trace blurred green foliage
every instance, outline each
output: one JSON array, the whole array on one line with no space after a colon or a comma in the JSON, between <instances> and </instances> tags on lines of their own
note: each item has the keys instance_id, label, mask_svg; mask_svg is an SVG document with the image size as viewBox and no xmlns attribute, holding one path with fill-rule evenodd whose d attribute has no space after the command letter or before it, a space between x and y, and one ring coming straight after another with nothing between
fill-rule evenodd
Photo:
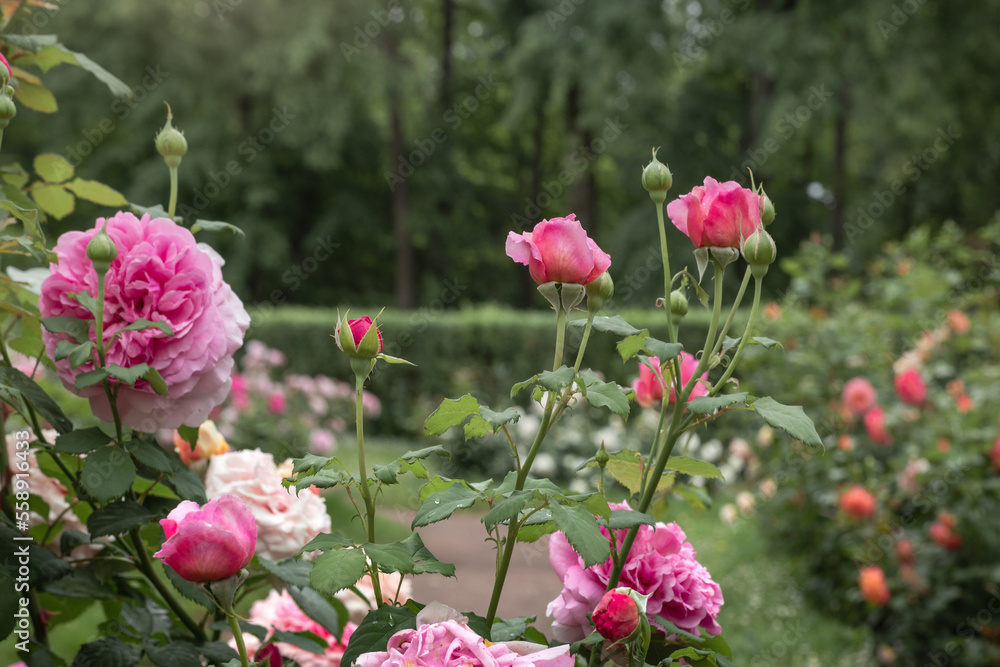
<instances>
[{"instance_id":1,"label":"blurred green foliage","mask_svg":"<svg viewBox=\"0 0 1000 667\"><path fill-rule=\"evenodd\" d=\"M78 176L115 185L131 201L151 205L167 198L167 172L151 143L169 102L191 148L181 168L181 213L238 224L248 233L245 241L221 233L210 239L228 260L227 276L247 303L261 307L282 302L317 305L394 304L417 308L434 303L451 284L469 286L447 303L537 304L529 279L502 251L505 236L543 218L575 211L612 259L624 307L651 306L658 280L640 279L656 242L654 219L637 177L653 145L675 173L674 195L683 194L709 174L721 180L746 179L748 165L776 203L779 218L770 230L785 253L814 232L833 234L845 250L845 272L858 273L882 242L916 225L955 219L965 230L981 226L1000 205L994 177L1000 157L1000 88L993 85L1000 48L987 16L1000 12L1000 0L971 3L751 0L584 2L571 0L344 0L328 4L294 0L165 0L154 3L106 0L100 4L63 0L61 9L27 4L6 29L12 35L61 33L70 49L85 52L132 88L130 95L117 98L71 68L54 68L45 79L57 98L72 103L73 114L41 115L22 106L4 138L4 155L28 165L38 153L58 153L76 165ZM52 236L110 211L81 201L74 216L52 224ZM673 230L673 266L691 264L683 237Z\"/></svg>"}]
</instances>

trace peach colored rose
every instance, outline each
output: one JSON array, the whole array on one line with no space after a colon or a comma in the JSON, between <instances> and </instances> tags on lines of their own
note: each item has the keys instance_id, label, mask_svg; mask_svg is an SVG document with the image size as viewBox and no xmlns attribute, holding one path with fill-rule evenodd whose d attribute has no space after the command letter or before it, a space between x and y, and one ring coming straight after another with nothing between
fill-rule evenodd
<instances>
[{"instance_id":1,"label":"peach colored rose","mask_svg":"<svg viewBox=\"0 0 1000 667\"><path fill-rule=\"evenodd\" d=\"M947 314L947 319L948 325L956 334L964 334L971 330L971 324L967 315L963 312L957 309L950 309Z\"/></svg>"},{"instance_id":2,"label":"peach colored rose","mask_svg":"<svg viewBox=\"0 0 1000 667\"><path fill-rule=\"evenodd\" d=\"M285 489L272 455L258 450L231 451L211 458L205 480L206 492L209 498L232 494L243 500L252 512L258 527L256 552L259 556L273 560L278 560L292 556L319 533L330 531L331 523L324 500L318 494L306 492L296 495L294 489Z\"/></svg>"},{"instance_id":3,"label":"peach colored rose","mask_svg":"<svg viewBox=\"0 0 1000 667\"><path fill-rule=\"evenodd\" d=\"M859 576L859 587L863 595L869 604L877 607L886 605L892 597L887 584L885 574L881 567L877 566L865 566L860 569Z\"/></svg>"},{"instance_id":4,"label":"peach colored rose","mask_svg":"<svg viewBox=\"0 0 1000 667\"><path fill-rule=\"evenodd\" d=\"M229 451L229 445L212 420L207 420L198 427L198 437L194 448L175 430L173 434L173 442L183 463L189 465L196 461L203 460L216 455L223 454Z\"/></svg>"},{"instance_id":5,"label":"peach colored rose","mask_svg":"<svg viewBox=\"0 0 1000 667\"><path fill-rule=\"evenodd\" d=\"M860 519L868 519L873 518L877 502L874 496L862 486L858 485L853 485L840 496L839 503L842 510L849 516Z\"/></svg>"}]
</instances>

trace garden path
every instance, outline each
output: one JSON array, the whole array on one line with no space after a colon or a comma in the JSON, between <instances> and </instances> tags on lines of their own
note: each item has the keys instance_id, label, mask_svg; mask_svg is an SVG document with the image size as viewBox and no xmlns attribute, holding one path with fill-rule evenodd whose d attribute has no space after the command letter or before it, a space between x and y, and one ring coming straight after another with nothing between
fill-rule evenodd
<instances>
[{"instance_id":1,"label":"garden path","mask_svg":"<svg viewBox=\"0 0 1000 667\"><path fill-rule=\"evenodd\" d=\"M457 577L451 578L430 574L414 578L415 599L427 602L436 600L462 611L469 611L486 616L493 585L495 566L495 551L492 543L484 541L487 534L477 514L457 513L448 519L419 529L419 533L426 546L440 561L455 564ZM536 615L537 619L535 627L547 633L551 622L545 615L546 605L560 594L562 586L549 564L547 547L548 537L537 542L518 544L514 553L498 610L498 615L503 618Z\"/></svg>"}]
</instances>

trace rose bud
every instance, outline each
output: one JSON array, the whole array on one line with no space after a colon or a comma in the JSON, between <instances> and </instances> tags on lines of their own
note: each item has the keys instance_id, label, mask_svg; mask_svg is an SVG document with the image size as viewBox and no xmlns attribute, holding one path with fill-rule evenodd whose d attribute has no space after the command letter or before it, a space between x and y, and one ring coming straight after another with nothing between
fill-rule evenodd
<instances>
[{"instance_id":1,"label":"rose bud","mask_svg":"<svg viewBox=\"0 0 1000 667\"><path fill-rule=\"evenodd\" d=\"M187 581L196 582L214 581L231 577L250 564L254 553L257 536L257 527L252 513L245 503L235 496L227 494L211 500L201 507L195 502L184 500L160 521L165 537L162 547L154 556L161 559Z\"/></svg>"},{"instance_id":2,"label":"rose bud","mask_svg":"<svg viewBox=\"0 0 1000 667\"><path fill-rule=\"evenodd\" d=\"M107 273L110 268L111 263L117 258L118 254L117 247L115 243L106 232L106 222L100 232L93 237L86 245L86 256L90 259L99 275L103 275Z\"/></svg>"},{"instance_id":3,"label":"rose bud","mask_svg":"<svg viewBox=\"0 0 1000 667\"><path fill-rule=\"evenodd\" d=\"M776 259L776 245L771 235L766 232L763 227L759 227L744 242L742 248L743 257L750 266L755 277L762 277L767 273L769 266Z\"/></svg>"},{"instance_id":4,"label":"rose bud","mask_svg":"<svg viewBox=\"0 0 1000 667\"><path fill-rule=\"evenodd\" d=\"M592 613L592 620L598 632L607 640L616 641L629 637L638 627L640 620L640 611L638 605L631 595L620 592L616 589L605 593Z\"/></svg>"},{"instance_id":5,"label":"rose bud","mask_svg":"<svg viewBox=\"0 0 1000 667\"><path fill-rule=\"evenodd\" d=\"M179 166L183 157L188 152L188 145L183 133L172 126L172 114L168 103L167 107L168 113L166 123L156 137L155 144L158 152L162 155L167 166L171 168L175 168Z\"/></svg>"},{"instance_id":6,"label":"rose bud","mask_svg":"<svg viewBox=\"0 0 1000 667\"><path fill-rule=\"evenodd\" d=\"M366 316L361 318L347 320L346 317L338 320L335 337L339 348L353 358L366 359L373 359L383 351L383 342L381 333L370 317Z\"/></svg>"},{"instance_id":7,"label":"rose bud","mask_svg":"<svg viewBox=\"0 0 1000 667\"><path fill-rule=\"evenodd\" d=\"M643 169L642 176L642 185L649 193L652 200L657 204L661 204L665 201L666 193L672 186L672 175L666 164L660 163L656 157L657 149L652 149L652 161Z\"/></svg>"}]
</instances>

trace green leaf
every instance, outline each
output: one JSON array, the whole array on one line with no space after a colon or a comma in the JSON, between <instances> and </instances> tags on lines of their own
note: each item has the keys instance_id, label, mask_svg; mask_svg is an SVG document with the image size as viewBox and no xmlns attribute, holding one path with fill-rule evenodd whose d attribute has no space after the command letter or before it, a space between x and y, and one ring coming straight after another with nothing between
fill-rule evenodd
<instances>
[{"instance_id":1,"label":"green leaf","mask_svg":"<svg viewBox=\"0 0 1000 667\"><path fill-rule=\"evenodd\" d=\"M518 617L506 619L499 619L495 620L491 630L491 641L498 642L512 641L518 639L528 630L528 626L535 621L535 617Z\"/></svg>"},{"instance_id":2,"label":"green leaf","mask_svg":"<svg viewBox=\"0 0 1000 667\"><path fill-rule=\"evenodd\" d=\"M90 342L89 332L94 321L62 316L40 318L41 325L52 334L61 333L69 335L74 341L80 344Z\"/></svg>"},{"instance_id":3,"label":"green leaf","mask_svg":"<svg viewBox=\"0 0 1000 667\"><path fill-rule=\"evenodd\" d=\"M367 571L367 564L364 551L357 549L339 549L322 553L318 556L310 573L310 583L314 589L329 596L335 596L339 591L355 584Z\"/></svg>"},{"instance_id":4,"label":"green leaf","mask_svg":"<svg viewBox=\"0 0 1000 667\"><path fill-rule=\"evenodd\" d=\"M201 667L202 663L198 650L191 642L173 639L161 646L156 645L154 641L146 638L143 642L143 647L150 659L156 667Z\"/></svg>"},{"instance_id":5,"label":"green leaf","mask_svg":"<svg viewBox=\"0 0 1000 667\"><path fill-rule=\"evenodd\" d=\"M98 427L90 427L92 428L74 430L60 435L56 438L54 448L57 452L76 455L89 453L110 443L113 437L107 435Z\"/></svg>"},{"instance_id":6,"label":"green leaf","mask_svg":"<svg viewBox=\"0 0 1000 667\"><path fill-rule=\"evenodd\" d=\"M311 540L300 549L299 553L318 550L326 551L347 548L355 546L355 543L338 532L333 533L321 533Z\"/></svg>"},{"instance_id":7,"label":"green leaf","mask_svg":"<svg viewBox=\"0 0 1000 667\"><path fill-rule=\"evenodd\" d=\"M200 504L207 503L206 492L201 478L187 467L182 466L167 476L164 481L170 486L180 498L191 500Z\"/></svg>"},{"instance_id":8,"label":"green leaf","mask_svg":"<svg viewBox=\"0 0 1000 667\"><path fill-rule=\"evenodd\" d=\"M75 387L78 392L83 389L100 383L110 375L108 368L99 368L97 369L81 373L75 376L74 381Z\"/></svg>"},{"instance_id":9,"label":"green leaf","mask_svg":"<svg viewBox=\"0 0 1000 667\"><path fill-rule=\"evenodd\" d=\"M97 299L86 292L71 293L71 296L87 309L96 320L96 316L98 303Z\"/></svg>"},{"instance_id":10,"label":"green leaf","mask_svg":"<svg viewBox=\"0 0 1000 667\"><path fill-rule=\"evenodd\" d=\"M412 573L414 566L412 557L404 545L399 542L381 544L365 543L361 547L370 560L377 565L384 571L391 570L403 573Z\"/></svg>"},{"instance_id":11,"label":"green leaf","mask_svg":"<svg viewBox=\"0 0 1000 667\"><path fill-rule=\"evenodd\" d=\"M209 665L216 664L221 666L227 661L236 660L239 667L240 661L238 653L224 642L217 641L203 643L198 646L200 654L207 660Z\"/></svg>"},{"instance_id":12,"label":"green leaf","mask_svg":"<svg viewBox=\"0 0 1000 667\"><path fill-rule=\"evenodd\" d=\"M141 318L116 332L115 337L124 331L136 331L145 330L151 328L157 328L167 336L174 336L173 330L166 322L160 321L151 321Z\"/></svg>"},{"instance_id":13,"label":"green leaf","mask_svg":"<svg viewBox=\"0 0 1000 667\"><path fill-rule=\"evenodd\" d=\"M599 316L594 316L592 328L596 331L612 333L619 336L632 336L637 334L648 333L648 331L638 329L632 326L619 315L611 317ZM587 321L586 317L569 322L569 326L579 328L585 327Z\"/></svg>"},{"instance_id":14,"label":"green leaf","mask_svg":"<svg viewBox=\"0 0 1000 667\"><path fill-rule=\"evenodd\" d=\"M661 364L674 357L680 354L684 346L679 343L669 343L661 341L652 337L647 337L645 346L645 350L660 360Z\"/></svg>"},{"instance_id":15,"label":"green leaf","mask_svg":"<svg viewBox=\"0 0 1000 667\"><path fill-rule=\"evenodd\" d=\"M692 487L683 485L679 485L672 490L675 493L691 505L694 509L699 511L711 506L711 499L705 491L697 487Z\"/></svg>"},{"instance_id":16,"label":"green leaf","mask_svg":"<svg viewBox=\"0 0 1000 667\"><path fill-rule=\"evenodd\" d=\"M564 533L570 544L583 560L586 568L605 561L610 556L610 544L608 539L601 531L597 520L587 509L580 505L569 507L565 507L553 501L549 506L554 521L558 529Z\"/></svg>"},{"instance_id":17,"label":"green leaf","mask_svg":"<svg viewBox=\"0 0 1000 667\"><path fill-rule=\"evenodd\" d=\"M751 406L770 426L784 430L794 438L801 440L806 444L812 446L822 447L823 445L813 422L805 413L801 406L788 406L781 404L769 397L762 397L754 401Z\"/></svg>"},{"instance_id":18,"label":"green leaf","mask_svg":"<svg viewBox=\"0 0 1000 667\"><path fill-rule=\"evenodd\" d=\"M670 457L666 464L665 469L675 471L684 474L709 478L721 478L722 474L717 467L708 462L685 457Z\"/></svg>"},{"instance_id":19,"label":"green leaf","mask_svg":"<svg viewBox=\"0 0 1000 667\"><path fill-rule=\"evenodd\" d=\"M629 417L630 405L628 399L629 391L613 382L603 382L599 381L586 386L586 399L593 407L607 407L615 414L624 418Z\"/></svg>"},{"instance_id":20,"label":"green leaf","mask_svg":"<svg viewBox=\"0 0 1000 667\"><path fill-rule=\"evenodd\" d=\"M751 337L750 342L752 344L757 344L762 346L766 349L770 349L774 347L780 347L781 343L772 339L764 337ZM724 340L722 351L723 353L738 346L742 338L743 337L732 338L727 336Z\"/></svg>"},{"instance_id":21,"label":"green leaf","mask_svg":"<svg viewBox=\"0 0 1000 667\"><path fill-rule=\"evenodd\" d=\"M464 435L466 440L480 437L492 432L492 428L488 422L479 415L475 415L464 427Z\"/></svg>"},{"instance_id":22,"label":"green leaf","mask_svg":"<svg viewBox=\"0 0 1000 667\"><path fill-rule=\"evenodd\" d=\"M9 367L0 367L0 386L5 385L12 387L18 391L24 399L30 402L41 415L61 434L73 430L73 423L64 413L57 403L40 387L20 370Z\"/></svg>"},{"instance_id":23,"label":"green leaf","mask_svg":"<svg viewBox=\"0 0 1000 667\"><path fill-rule=\"evenodd\" d=\"M258 555L258 561L261 566L271 574L287 584L302 587L309 587L309 574L312 568L312 562L305 560L296 560L291 558L280 561L273 561Z\"/></svg>"},{"instance_id":24,"label":"green leaf","mask_svg":"<svg viewBox=\"0 0 1000 667\"><path fill-rule=\"evenodd\" d=\"M77 52L72 52L77 64L83 69L91 74L101 82L105 84L114 96L119 97L128 95L132 92L129 86L84 54Z\"/></svg>"},{"instance_id":25,"label":"green leaf","mask_svg":"<svg viewBox=\"0 0 1000 667\"><path fill-rule=\"evenodd\" d=\"M270 640L277 642L288 643L306 651L316 654L324 654L326 646L330 646L326 642L319 644L318 636L303 630L303 634L286 631L276 630ZM316 636L316 639L311 638Z\"/></svg>"},{"instance_id":26,"label":"green leaf","mask_svg":"<svg viewBox=\"0 0 1000 667\"><path fill-rule=\"evenodd\" d=\"M655 521L653 517L649 515L635 510L612 509L608 520L599 520L599 523L606 526L611 529L628 529L638 525L654 525Z\"/></svg>"},{"instance_id":27,"label":"green leaf","mask_svg":"<svg viewBox=\"0 0 1000 667\"><path fill-rule=\"evenodd\" d=\"M748 396L747 392L741 392L730 394L713 397L703 396L690 400L687 404L687 409L693 413L700 414L711 414L722 408L745 402Z\"/></svg>"},{"instance_id":28,"label":"green leaf","mask_svg":"<svg viewBox=\"0 0 1000 667\"><path fill-rule=\"evenodd\" d=\"M629 336L620 341L617 345L617 349L624 363L646 348L645 343L649 333L646 328L640 332Z\"/></svg>"},{"instance_id":29,"label":"green leaf","mask_svg":"<svg viewBox=\"0 0 1000 667\"><path fill-rule=\"evenodd\" d=\"M245 233L239 228L229 223L220 221L214 221L198 219L191 227L192 235L202 230L209 231L229 231L245 239Z\"/></svg>"},{"instance_id":30,"label":"green leaf","mask_svg":"<svg viewBox=\"0 0 1000 667\"><path fill-rule=\"evenodd\" d=\"M303 612L322 626L335 637L340 637L342 624L347 621L346 609L342 620L342 616L327 599L310 587L290 584L286 589Z\"/></svg>"},{"instance_id":31,"label":"green leaf","mask_svg":"<svg viewBox=\"0 0 1000 667\"><path fill-rule=\"evenodd\" d=\"M610 459L606 465L607 472L633 495L638 494L641 489L641 482L642 456L637 451L625 450L610 455Z\"/></svg>"},{"instance_id":32,"label":"green leaf","mask_svg":"<svg viewBox=\"0 0 1000 667\"><path fill-rule=\"evenodd\" d=\"M140 661L142 654L140 650L114 637L104 637L93 642L82 645L73 662L71 667L92 667L97 664L103 667L132 667Z\"/></svg>"},{"instance_id":33,"label":"green leaf","mask_svg":"<svg viewBox=\"0 0 1000 667\"><path fill-rule=\"evenodd\" d=\"M74 211L75 207L75 197L61 185L45 185L34 187L30 190L32 198L43 211L57 219L62 219Z\"/></svg>"},{"instance_id":34,"label":"green leaf","mask_svg":"<svg viewBox=\"0 0 1000 667\"><path fill-rule=\"evenodd\" d=\"M35 156L33 163L33 167L36 173L47 182L51 184L63 183L74 176L74 168L62 155L51 153L45 153Z\"/></svg>"},{"instance_id":35,"label":"green leaf","mask_svg":"<svg viewBox=\"0 0 1000 667\"><path fill-rule=\"evenodd\" d=\"M385 651L389 638L398 631L405 629L415 629L416 612L408 606L399 607L386 605L369 612L351 636L348 646L341 659L341 665L353 665L361 654L376 651Z\"/></svg>"},{"instance_id":36,"label":"green leaf","mask_svg":"<svg viewBox=\"0 0 1000 667\"><path fill-rule=\"evenodd\" d=\"M534 491L530 490L521 490L519 491L514 491L509 497L497 502L495 501L492 508L481 519L488 531L492 531L495 526L499 523L506 522L518 516L527 503L534 495Z\"/></svg>"},{"instance_id":37,"label":"green leaf","mask_svg":"<svg viewBox=\"0 0 1000 667\"><path fill-rule=\"evenodd\" d=\"M413 574L434 573L449 577L455 577L455 565L441 562L427 549L418 533L414 532L400 543L406 548L414 564Z\"/></svg>"},{"instance_id":38,"label":"green leaf","mask_svg":"<svg viewBox=\"0 0 1000 667\"><path fill-rule=\"evenodd\" d=\"M502 412L496 412L485 406L480 406L480 415L492 428L495 433L504 425L508 423L516 423L520 417L520 413L516 408L512 407L507 409Z\"/></svg>"},{"instance_id":39,"label":"green leaf","mask_svg":"<svg viewBox=\"0 0 1000 667\"><path fill-rule=\"evenodd\" d=\"M43 86L36 84L30 83L20 80L19 85L15 90L15 96L17 100L27 108L43 113L54 113L59 109L55 98L51 92Z\"/></svg>"},{"instance_id":40,"label":"green leaf","mask_svg":"<svg viewBox=\"0 0 1000 667\"><path fill-rule=\"evenodd\" d=\"M411 528L429 525L450 517L456 510L472 506L476 500L482 498L483 494L473 490L461 483L456 483L443 490L432 493L424 500L412 522Z\"/></svg>"},{"instance_id":41,"label":"green leaf","mask_svg":"<svg viewBox=\"0 0 1000 667\"><path fill-rule=\"evenodd\" d=\"M132 529L141 527L155 520L155 515L138 503L132 500L121 500L106 505L93 511L87 520L87 528L92 539L107 535L119 535Z\"/></svg>"},{"instance_id":42,"label":"green leaf","mask_svg":"<svg viewBox=\"0 0 1000 667\"><path fill-rule=\"evenodd\" d=\"M110 375L122 382L134 387L136 381L142 378L151 369L147 364L143 363L127 368L115 364L107 364L106 368Z\"/></svg>"},{"instance_id":43,"label":"green leaf","mask_svg":"<svg viewBox=\"0 0 1000 667\"><path fill-rule=\"evenodd\" d=\"M77 344L71 341L65 339L58 342L54 354L54 360L57 361L68 357L70 362L70 367L74 369L91 360L91 355L94 345L91 341L81 344Z\"/></svg>"},{"instance_id":44,"label":"green leaf","mask_svg":"<svg viewBox=\"0 0 1000 667\"><path fill-rule=\"evenodd\" d=\"M558 391L571 384L575 378L576 372L572 367L563 366L554 371L545 371L537 375L538 383L546 389L552 391Z\"/></svg>"},{"instance_id":45,"label":"green leaf","mask_svg":"<svg viewBox=\"0 0 1000 667\"><path fill-rule=\"evenodd\" d=\"M105 502L122 496L131 488L136 476L136 469L132 460L123 448L115 445L108 445L89 454L84 463L80 479L84 487L90 495L100 502Z\"/></svg>"},{"instance_id":46,"label":"green leaf","mask_svg":"<svg viewBox=\"0 0 1000 667\"><path fill-rule=\"evenodd\" d=\"M425 420L424 431L425 435L440 435L453 426L463 423L468 416L479 413L479 403L471 394L467 394L458 399L444 399L439 407Z\"/></svg>"},{"instance_id":47,"label":"green leaf","mask_svg":"<svg viewBox=\"0 0 1000 667\"><path fill-rule=\"evenodd\" d=\"M142 379L146 380L157 395L167 395L169 391L165 381L160 374L155 368L151 367L142 375Z\"/></svg>"},{"instance_id":48,"label":"green leaf","mask_svg":"<svg viewBox=\"0 0 1000 667\"><path fill-rule=\"evenodd\" d=\"M184 597L204 607L210 611L215 610L215 604L204 592L193 583L181 578L168 564L162 563L163 571L174 587Z\"/></svg>"},{"instance_id":49,"label":"green leaf","mask_svg":"<svg viewBox=\"0 0 1000 667\"><path fill-rule=\"evenodd\" d=\"M144 215L149 214L151 218L169 218L168 211L159 204L147 207L131 202L130 201L129 206L133 213L141 217Z\"/></svg>"},{"instance_id":50,"label":"green leaf","mask_svg":"<svg viewBox=\"0 0 1000 667\"><path fill-rule=\"evenodd\" d=\"M161 473L170 473L180 469L177 461L171 458L162 447L144 439L134 439L126 443L126 448L135 461L146 467Z\"/></svg>"}]
</instances>

